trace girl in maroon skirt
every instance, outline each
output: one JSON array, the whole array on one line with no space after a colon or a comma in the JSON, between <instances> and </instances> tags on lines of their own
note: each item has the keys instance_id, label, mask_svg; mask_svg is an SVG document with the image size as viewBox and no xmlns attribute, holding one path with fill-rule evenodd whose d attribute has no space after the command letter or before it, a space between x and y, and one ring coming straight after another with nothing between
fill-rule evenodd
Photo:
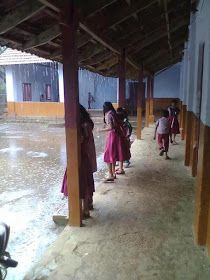
<instances>
[{"instance_id":1,"label":"girl in maroon skirt","mask_svg":"<svg viewBox=\"0 0 210 280\"><path fill-rule=\"evenodd\" d=\"M171 126L171 132L173 139L172 137L171 143L173 144L177 144L176 139L176 135L179 134L180 134L179 124L178 117L180 111L178 107L176 107L177 100L173 100L170 107L168 108L170 124Z\"/></svg>"},{"instance_id":2,"label":"girl in maroon skirt","mask_svg":"<svg viewBox=\"0 0 210 280\"><path fill-rule=\"evenodd\" d=\"M97 171L95 145L92 130L93 132L94 124L85 108L80 104L80 120L81 130L80 134L81 138L81 156L80 173L79 171L80 177L80 197L83 203L83 217L89 217L89 210L93 210L93 194L95 190L94 184L93 173ZM67 172L65 171L61 192L66 196L68 196L67 187Z\"/></svg>"}]
</instances>

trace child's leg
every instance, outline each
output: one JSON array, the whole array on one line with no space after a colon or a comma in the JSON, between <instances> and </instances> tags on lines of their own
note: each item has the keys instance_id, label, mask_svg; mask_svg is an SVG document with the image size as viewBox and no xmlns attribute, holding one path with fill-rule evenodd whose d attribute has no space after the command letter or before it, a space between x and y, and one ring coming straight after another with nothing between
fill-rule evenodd
<instances>
[{"instance_id":1,"label":"child's leg","mask_svg":"<svg viewBox=\"0 0 210 280\"><path fill-rule=\"evenodd\" d=\"M123 161L119 161L119 168L117 172L115 173L118 174L125 174L124 167L123 169L123 164L124 162Z\"/></svg>"},{"instance_id":2,"label":"child's leg","mask_svg":"<svg viewBox=\"0 0 210 280\"><path fill-rule=\"evenodd\" d=\"M162 134L157 134L157 142L159 146L159 149L162 150L163 148L163 139Z\"/></svg>"},{"instance_id":3,"label":"child's leg","mask_svg":"<svg viewBox=\"0 0 210 280\"><path fill-rule=\"evenodd\" d=\"M112 163L112 172L114 179L116 177L115 172L116 174L116 163Z\"/></svg>"},{"instance_id":4,"label":"child's leg","mask_svg":"<svg viewBox=\"0 0 210 280\"><path fill-rule=\"evenodd\" d=\"M165 159L170 159L168 155L169 143L169 135L167 134L165 134L163 138L163 142L165 154Z\"/></svg>"},{"instance_id":5,"label":"child's leg","mask_svg":"<svg viewBox=\"0 0 210 280\"><path fill-rule=\"evenodd\" d=\"M107 163L109 175L109 178L113 178L114 177L113 168L113 164L111 163Z\"/></svg>"},{"instance_id":6,"label":"child's leg","mask_svg":"<svg viewBox=\"0 0 210 280\"><path fill-rule=\"evenodd\" d=\"M85 199L83 199L83 218L87 218L90 217L89 208L89 202L88 197L85 197Z\"/></svg>"}]
</instances>

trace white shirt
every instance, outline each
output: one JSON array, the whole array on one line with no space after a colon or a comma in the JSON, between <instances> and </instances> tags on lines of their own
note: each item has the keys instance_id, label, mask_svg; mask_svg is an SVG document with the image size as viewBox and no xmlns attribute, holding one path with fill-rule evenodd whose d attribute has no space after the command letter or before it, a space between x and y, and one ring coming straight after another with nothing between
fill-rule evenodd
<instances>
[{"instance_id":1,"label":"white shirt","mask_svg":"<svg viewBox=\"0 0 210 280\"><path fill-rule=\"evenodd\" d=\"M170 123L169 119L165 117L161 117L156 123L157 133L160 134L169 134L170 130Z\"/></svg>"}]
</instances>

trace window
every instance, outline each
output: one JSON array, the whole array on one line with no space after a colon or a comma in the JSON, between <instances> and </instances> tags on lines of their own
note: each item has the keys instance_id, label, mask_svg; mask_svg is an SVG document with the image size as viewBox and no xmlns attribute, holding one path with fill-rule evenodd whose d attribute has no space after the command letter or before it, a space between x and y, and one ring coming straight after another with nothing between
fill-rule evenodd
<instances>
[{"instance_id":1,"label":"window","mask_svg":"<svg viewBox=\"0 0 210 280\"><path fill-rule=\"evenodd\" d=\"M46 100L51 100L51 85L50 84L46 84L45 92L46 96Z\"/></svg>"},{"instance_id":2,"label":"window","mask_svg":"<svg viewBox=\"0 0 210 280\"><path fill-rule=\"evenodd\" d=\"M32 95L31 84L29 83L23 83L23 87L22 85L23 91L23 101L32 101Z\"/></svg>"}]
</instances>

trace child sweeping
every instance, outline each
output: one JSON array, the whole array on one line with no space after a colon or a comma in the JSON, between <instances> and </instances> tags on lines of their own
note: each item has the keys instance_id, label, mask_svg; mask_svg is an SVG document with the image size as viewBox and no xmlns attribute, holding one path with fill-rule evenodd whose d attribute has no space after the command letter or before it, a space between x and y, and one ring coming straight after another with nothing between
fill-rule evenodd
<instances>
[{"instance_id":1,"label":"child sweeping","mask_svg":"<svg viewBox=\"0 0 210 280\"><path fill-rule=\"evenodd\" d=\"M162 115L162 116L156 123L154 138L154 141L157 137L157 142L159 146L160 152L160 156L163 156L165 152L165 159L168 160L171 158L168 156L169 142L169 138L171 138L171 126L169 118L169 113L167 110L163 110Z\"/></svg>"}]
</instances>

